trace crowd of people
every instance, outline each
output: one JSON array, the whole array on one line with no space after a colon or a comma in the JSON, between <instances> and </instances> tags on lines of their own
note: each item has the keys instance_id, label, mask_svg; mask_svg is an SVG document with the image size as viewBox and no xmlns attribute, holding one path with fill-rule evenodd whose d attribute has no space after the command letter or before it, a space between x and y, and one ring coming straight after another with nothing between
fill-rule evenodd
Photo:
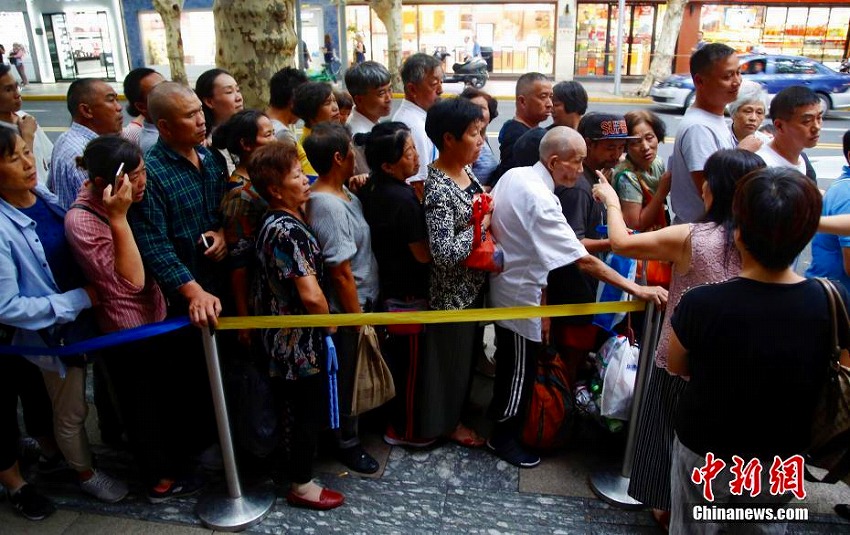
<instances>
[{"instance_id":1,"label":"crowd of people","mask_svg":"<svg viewBox=\"0 0 850 535\"><path fill-rule=\"evenodd\" d=\"M48 347L187 315L193 326L99 352L94 360L95 399L103 438L126 435L152 504L193 494L205 484L196 466L217 464L217 445L200 328L216 326L219 315L285 315L464 309L594 302L600 281L667 310L641 414L630 494L652 508L657 522L683 533L689 506L704 499L688 478L708 454L764 459L802 453L829 352L828 300L817 282L797 276L791 266L817 230L823 203L804 149L816 145L823 115L817 95L802 86L785 89L770 102L773 136L758 132L766 110L760 94L742 91L738 57L729 46L714 43L699 47L690 60L697 98L679 126L669 164L657 155L667 129L654 112L587 113L588 95L577 81L553 83L541 73L524 73L516 83L516 113L499 131L499 158L489 145L486 128L499 112L495 98L470 87L457 98L442 99L442 63L428 54L414 54L400 67L405 96L391 118L391 73L375 61L359 61L345 73L345 93L287 67L270 78L270 106L265 110L245 110L237 79L219 68L203 73L193 90L147 69L132 70L123 84L133 122L124 127L116 90L98 79L72 82L66 98L72 126L51 146L32 116L20 112L21 98L8 66L0 67L0 317L10 344ZM443 438L469 448L485 447L515 467L534 468L541 458L520 440L541 351L553 345L563 357L572 383L607 335L587 317L497 321L490 437L482 437L467 421L473 370L483 346L483 328L472 322L386 327L381 345L398 393L387 405L384 440L393 445L423 449ZM359 473L375 473L380 465L361 444L359 418L352 409L360 327L259 329L220 335L223 359L249 356L266 374L286 436L273 451L276 480L289 482L286 500L294 506L325 510L341 506L346 498L312 479L317 443L328 439L342 464ZM91 355L69 357L5 357L1 360L0 479L15 509L31 520L47 517L55 508L22 477L17 456L17 402L21 399L27 433L40 445L39 470L74 469L82 490L105 502L121 501L129 492L125 482L96 468L87 439L84 388ZM625 277L603 261L607 252L667 265L669 279L652 286ZM338 354L339 429L329 435L326 340L330 336ZM489 235L503 252L504 267L493 271L469 260ZM846 254L839 273L812 267L813 274L847 280ZM822 248L846 244L823 234L814 240ZM841 213L831 188L823 212ZM823 230L850 230L845 220L832 221ZM850 135L844 135L844 154L850 159ZM722 114L728 105L733 121L727 126Z\"/></svg>"}]
</instances>

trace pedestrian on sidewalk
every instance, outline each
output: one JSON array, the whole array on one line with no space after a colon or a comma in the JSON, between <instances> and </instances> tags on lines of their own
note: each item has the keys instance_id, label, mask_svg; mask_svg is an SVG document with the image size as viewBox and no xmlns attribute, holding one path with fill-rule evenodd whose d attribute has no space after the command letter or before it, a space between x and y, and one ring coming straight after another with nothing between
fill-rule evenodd
<instances>
[{"instance_id":1,"label":"pedestrian on sidewalk","mask_svg":"<svg viewBox=\"0 0 850 535\"><path fill-rule=\"evenodd\" d=\"M9 56L10 65L14 65L20 77L21 87L25 87L29 84L25 66L23 60L26 54L26 49L22 44L15 42L12 47L12 50Z\"/></svg>"}]
</instances>

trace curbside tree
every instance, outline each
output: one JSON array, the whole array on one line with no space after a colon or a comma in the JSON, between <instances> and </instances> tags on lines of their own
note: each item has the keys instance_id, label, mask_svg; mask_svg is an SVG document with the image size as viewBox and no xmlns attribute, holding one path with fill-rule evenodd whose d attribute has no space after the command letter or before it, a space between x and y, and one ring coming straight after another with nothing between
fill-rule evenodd
<instances>
[{"instance_id":1,"label":"curbside tree","mask_svg":"<svg viewBox=\"0 0 850 535\"><path fill-rule=\"evenodd\" d=\"M216 66L229 71L239 83L245 103L245 108L265 109L269 99L269 79L281 68L295 65L297 38L295 31L295 9L294 0L215 0L213 8L217 48L216 55Z\"/></svg>"},{"instance_id":2,"label":"curbside tree","mask_svg":"<svg viewBox=\"0 0 850 535\"><path fill-rule=\"evenodd\" d=\"M687 0L668 0L666 9L660 30L661 36L648 72L636 92L640 96L647 96L655 80L661 80L670 76L678 37L680 32L683 18L684 7Z\"/></svg>"},{"instance_id":3,"label":"curbside tree","mask_svg":"<svg viewBox=\"0 0 850 535\"><path fill-rule=\"evenodd\" d=\"M162 19L166 36L166 47L168 60L171 73L171 80L177 82L188 85L188 81L184 61L184 54L181 27L181 17L184 1L182 0L153 0L153 7Z\"/></svg>"},{"instance_id":4,"label":"curbside tree","mask_svg":"<svg viewBox=\"0 0 850 535\"><path fill-rule=\"evenodd\" d=\"M402 34L402 0L371 0L369 4L371 8L387 29L388 49L388 57L386 66L392 76L392 87L394 91L399 92L403 90L400 77Z\"/></svg>"}]
</instances>

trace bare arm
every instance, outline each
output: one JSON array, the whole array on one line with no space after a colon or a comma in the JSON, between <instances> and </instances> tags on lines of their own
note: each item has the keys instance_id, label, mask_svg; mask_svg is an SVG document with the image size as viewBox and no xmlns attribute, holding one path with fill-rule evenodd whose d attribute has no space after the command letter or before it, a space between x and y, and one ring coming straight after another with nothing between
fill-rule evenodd
<instances>
[{"instance_id":1,"label":"bare arm","mask_svg":"<svg viewBox=\"0 0 850 535\"><path fill-rule=\"evenodd\" d=\"M839 235L850 235L850 214L838 215L821 217L818 229L819 232Z\"/></svg>"},{"instance_id":2,"label":"bare arm","mask_svg":"<svg viewBox=\"0 0 850 535\"><path fill-rule=\"evenodd\" d=\"M351 268L350 261L347 260L336 266L329 266L329 270L332 283L339 297L343 312L348 313L361 313L361 308L359 302L355 280Z\"/></svg>"},{"instance_id":3,"label":"bare arm","mask_svg":"<svg viewBox=\"0 0 850 535\"><path fill-rule=\"evenodd\" d=\"M425 264L430 263L432 259L427 241L422 240L414 243L409 243L408 246L412 254L417 262Z\"/></svg>"},{"instance_id":4,"label":"bare arm","mask_svg":"<svg viewBox=\"0 0 850 535\"><path fill-rule=\"evenodd\" d=\"M600 179L600 183L593 185L594 197L606 204L608 216L607 220L609 237L611 248L615 253L632 258L643 259L655 259L669 261L675 263L682 263L684 256L688 251L687 244L690 230L688 225L676 225L650 232L635 234L630 234L622 213L616 192L605 179Z\"/></svg>"},{"instance_id":5,"label":"bare arm","mask_svg":"<svg viewBox=\"0 0 850 535\"><path fill-rule=\"evenodd\" d=\"M630 280L625 278L593 255L586 255L576 262L577 267L582 271L601 281L605 282L623 290L639 299L646 301L652 301L661 308L667 303L668 293L664 288L653 286L641 286Z\"/></svg>"},{"instance_id":6,"label":"bare arm","mask_svg":"<svg viewBox=\"0 0 850 535\"><path fill-rule=\"evenodd\" d=\"M299 296L305 308L309 314L329 314L329 307L327 301L315 276L311 275L295 278L294 280Z\"/></svg>"},{"instance_id":7,"label":"bare arm","mask_svg":"<svg viewBox=\"0 0 850 535\"><path fill-rule=\"evenodd\" d=\"M606 252L611 251L611 245L609 239L596 239L584 238L580 241L587 251L591 253Z\"/></svg>"},{"instance_id":8,"label":"bare arm","mask_svg":"<svg viewBox=\"0 0 850 535\"><path fill-rule=\"evenodd\" d=\"M127 212L133 201L133 192L128 176L124 175L121 179L114 194L112 185L108 186L104 189L102 200L109 217L110 230L112 235L115 259L114 264L115 272L134 286L143 287L145 283L145 274L141 256L127 218Z\"/></svg>"},{"instance_id":9,"label":"bare arm","mask_svg":"<svg viewBox=\"0 0 850 535\"><path fill-rule=\"evenodd\" d=\"M687 349L683 347L675 332L671 330L670 335L667 362L667 370L672 374L686 377L690 376L687 357L688 353Z\"/></svg>"}]
</instances>

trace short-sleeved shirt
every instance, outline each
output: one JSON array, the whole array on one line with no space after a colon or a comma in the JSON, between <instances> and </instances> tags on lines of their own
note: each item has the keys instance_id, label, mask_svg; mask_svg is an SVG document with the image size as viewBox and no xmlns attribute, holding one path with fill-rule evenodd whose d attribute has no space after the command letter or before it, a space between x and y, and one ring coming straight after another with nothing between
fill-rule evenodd
<instances>
[{"instance_id":1,"label":"short-sleeved shirt","mask_svg":"<svg viewBox=\"0 0 850 535\"><path fill-rule=\"evenodd\" d=\"M115 246L106 211L100 197L88 188L83 188L65 218L64 226L69 245L86 278L96 289L100 305L94 308L95 316L102 331L111 332L135 327L163 320L166 314L164 297L151 274L146 271L143 286L137 286L118 274L115 269Z\"/></svg>"},{"instance_id":2,"label":"short-sleeved shirt","mask_svg":"<svg viewBox=\"0 0 850 535\"><path fill-rule=\"evenodd\" d=\"M850 236L838 236L833 234L817 233L812 241L812 262L806 272L806 277L824 277L841 282L850 292L850 277L844 270L843 249L850 247ZM850 173L846 178L842 178L834 182L827 191L823 198L822 216L828 216L850 214Z\"/></svg>"},{"instance_id":3,"label":"short-sleeved shirt","mask_svg":"<svg viewBox=\"0 0 850 535\"><path fill-rule=\"evenodd\" d=\"M351 133L352 137L360 133L369 133L376 124L360 113L355 106L350 115L346 123ZM355 145L355 166L354 173L357 174L369 173L369 167L366 161L364 147Z\"/></svg>"},{"instance_id":4,"label":"short-sleeved shirt","mask_svg":"<svg viewBox=\"0 0 850 535\"><path fill-rule=\"evenodd\" d=\"M768 167L782 167L795 169L805 174L806 169L805 162L802 157L799 158L797 163L790 162L772 148L769 142L763 144L760 149L756 152L765 162Z\"/></svg>"},{"instance_id":5,"label":"short-sleeved shirt","mask_svg":"<svg viewBox=\"0 0 850 535\"><path fill-rule=\"evenodd\" d=\"M671 198L672 208L675 214L675 223L687 223L697 221L704 214L704 205L701 192L697 191L691 172L702 172L707 159L718 150L735 148L734 139L722 115L716 115L692 106L686 112L678 128L672 155L669 160L669 166L671 173Z\"/></svg>"},{"instance_id":6,"label":"short-sleeved shirt","mask_svg":"<svg viewBox=\"0 0 850 535\"><path fill-rule=\"evenodd\" d=\"M208 292L217 293L221 284L219 267L203 255L198 244L201 234L221 228L221 201L225 192L227 177L226 166L220 155L200 146L195 148L201 163L200 169L177 153L160 139L145 155L148 179L144 199L130 208L129 218L142 257L173 306L184 301L177 291L181 285L195 280Z\"/></svg>"},{"instance_id":7,"label":"short-sleeved shirt","mask_svg":"<svg viewBox=\"0 0 850 535\"><path fill-rule=\"evenodd\" d=\"M539 153L539 149L542 139L551 127L547 128L535 127L526 132L516 141L513 151L513 159L515 166L532 166L540 160Z\"/></svg>"},{"instance_id":8,"label":"short-sleeved shirt","mask_svg":"<svg viewBox=\"0 0 850 535\"><path fill-rule=\"evenodd\" d=\"M500 163L493 175L491 181L491 185L495 185L502 175L508 170L517 166L517 164L514 159L514 145L524 134L530 130L529 126L515 119L510 119L503 124L498 136L500 147Z\"/></svg>"},{"instance_id":9,"label":"short-sleeved shirt","mask_svg":"<svg viewBox=\"0 0 850 535\"><path fill-rule=\"evenodd\" d=\"M566 221L557 198L554 194L554 183L549 172L541 162L531 167L522 167L509 170L500 180L492 192L495 206L491 226L494 237L504 252L505 270L490 277L490 300L493 307L540 305L542 292L546 286L548 273L554 269L574 262L588 254ZM513 320L497 321L498 325L511 330L529 340L541 342L541 323L539 318L525 320Z\"/></svg>"},{"instance_id":10,"label":"short-sleeved shirt","mask_svg":"<svg viewBox=\"0 0 850 535\"><path fill-rule=\"evenodd\" d=\"M258 268L258 282L254 299L255 310L262 315L308 315L295 284L295 279L313 275L320 283L323 275L323 263L319 244L308 225L287 212L281 211L269 211L265 218L256 243L256 256ZM262 329L261 334L264 347L271 360L270 375L292 380L316 374L321 370L324 347L322 328Z\"/></svg>"},{"instance_id":11,"label":"short-sleeved shirt","mask_svg":"<svg viewBox=\"0 0 850 535\"><path fill-rule=\"evenodd\" d=\"M318 174L313 167L309 160L303 147L303 141L311 134L311 129L305 126L302 131L302 135L296 146L297 152L304 174L307 175L308 179L311 184L318 178Z\"/></svg>"},{"instance_id":12,"label":"short-sleeved shirt","mask_svg":"<svg viewBox=\"0 0 850 535\"><path fill-rule=\"evenodd\" d=\"M690 380L680 399L675 431L683 445L702 456L709 451L722 458L738 455L746 459L801 454L809 444L813 410L818 400L827 368L831 342L830 318L826 294L818 281L808 280L794 284L773 284L737 277L725 282L695 287L683 295L671 319L673 329L687 352Z\"/></svg>"},{"instance_id":13,"label":"short-sleeved shirt","mask_svg":"<svg viewBox=\"0 0 850 535\"><path fill-rule=\"evenodd\" d=\"M58 204L67 210L70 205L74 202L82 185L88 178L88 172L78 167L75 159L82 155L87 144L98 136L90 129L76 122L72 122L70 128L60 136L54 144L48 180L48 187L58 198Z\"/></svg>"},{"instance_id":14,"label":"short-sleeved shirt","mask_svg":"<svg viewBox=\"0 0 850 535\"><path fill-rule=\"evenodd\" d=\"M665 166L662 158L656 157L650 165L648 170L639 169L628 157L616 167L613 174L612 185L621 200L643 205L644 201L643 191L640 184L641 180L653 195L657 189L661 177L665 171Z\"/></svg>"},{"instance_id":15,"label":"short-sleeved shirt","mask_svg":"<svg viewBox=\"0 0 850 535\"><path fill-rule=\"evenodd\" d=\"M427 233L423 208L411 186L403 182L379 173L373 173L368 183L360 192L364 216L371 230L372 248L380 270L380 289L381 299L393 298L402 299L409 297L416 298L427 298L428 291L429 265L418 262L412 254L409 245L417 242L427 242Z\"/></svg>"},{"instance_id":16,"label":"short-sleeved shirt","mask_svg":"<svg viewBox=\"0 0 850 535\"><path fill-rule=\"evenodd\" d=\"M411 131L415 146L419 157L420 167L416 174L407 178L407 182L424 181L428 174L428 165L437 159L439 152L434 144L427 135L425 131L425 123L427 116L427 112L411 101L404 98L392 118L392 121L397 121L406 124Z\"/></svg>"},{"instance_id":17,"label":"short-sleeved shirt","mask_svg":"<svg viewBox=\"0 0 850 535\"><path fill-rule=\"evenodd\" d=\"M348 201L328 193L311 193L307 208L308 219L321 246L324 262L332 268L349 260L357 289L359 304L365 308L368 302L376 304L379 291L378 265L372 250L370 228L364 217L360 200L344 188ZM327 283L330 308L334 312L343 312L339 297L332 285Z\"/></svg>"},{"instance_id":18,"label":"short-sleeved shirt","mask_svg":"<svg viewBox=\"0 0 850 535\"><path fill-rule=\"evenodd\" d=\"M570 226L579 240L586 239L598 239L602 236L596 228L603 223L604 211L603 206L592 197L592 184L597 179L594 171L586 167L583 174L579 177L574 187L558 186L555 190L555 194L559 199L565 216Z\"/></svg>"},{"instance_id":19,"label":"short-sleeved shirt","mask_svg":"<svg viewBox=\"0 0 850 535\"><path fill-rule=\"evenodd\" d=\"M71 250L65 235L63 217L59 212L49 206L48 201L36 196L36 201L32 206L24 208L18 208L21 212L35 222L35 230L42 245L49 266L57 286L60 292L66 292L84 285L86 281L79 267L74 260Z\"/></svg>"},{"instance_id":20,"label":"short-sleeved shirt","mask_svg":"<svg viewBox=\"0 0 850 535\"><path fill-rule=\"evenodd\" d=\"M255 254L256 236L268 206L265 200L258 194L250 180L234 172L231 176L228 183L229 188L222 201L221 209L223 220L223 228L225 240L228 250L229 262L232 269L252 267Z\"/></svg>"},{"instance_id":21,"label":"short-sleeved shirt","mask_svg":"<svg viewBox=\"0 0 850 535\"><path fill-rule=\"evenodd\" d=\"M41 126L37 126L34 137L33 155L37 169L38 183L45 186L48 183L53 149L54 145ZM4 127L19 133L19 128L17 124L4 121L0 121L0 127ZM15 112L19 117L23 117L29 114L22 112Z\"/></svg>"}]
</instances>

